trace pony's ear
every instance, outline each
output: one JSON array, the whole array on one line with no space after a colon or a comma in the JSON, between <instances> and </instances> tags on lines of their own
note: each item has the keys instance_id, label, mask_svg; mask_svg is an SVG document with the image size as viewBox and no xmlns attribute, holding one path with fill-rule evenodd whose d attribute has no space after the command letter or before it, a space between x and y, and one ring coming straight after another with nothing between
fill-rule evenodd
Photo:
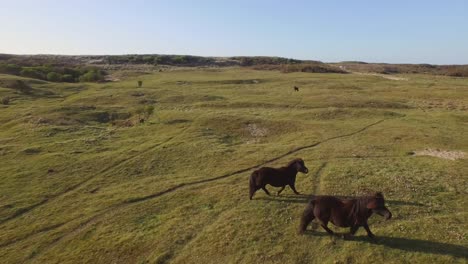
<instances>
[{"instance_id":1,"label":"pony's ear","mask_svg":"<svg viewBox=\"0 0 468 264\"><path fill-rule=\"evenodd\" d=\"M383 192L376 192L374 195L375 198L384 198L383 194L381 193Z\"/></svg>"},{"instance_id":2,"label":"pony's ear","mask_svg":"<svg viewBox=\"0 0 468 264\"><path fill-rule=\"evenodd\" d=\"M301 168L301 164L299 159L297 159L294 163L297 170L299 170Z\"/></svg>"},{"instance_id":3,"label":"pony's ear","mask_svg":"<svg viewBox=\"0 0 468 264\"><path fill-rule=\"evenodd\" d=\"M297 170L301 170L303 168L303 164L304 164L303 160L299 158L300 159L297 159L295 163L296 167Z\"/></svg>"}]
</instances>

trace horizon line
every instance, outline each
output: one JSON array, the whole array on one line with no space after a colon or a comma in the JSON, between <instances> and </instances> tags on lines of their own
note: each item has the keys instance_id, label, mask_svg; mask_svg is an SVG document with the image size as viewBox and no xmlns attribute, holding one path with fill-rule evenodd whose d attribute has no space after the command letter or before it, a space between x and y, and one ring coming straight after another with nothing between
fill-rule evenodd
<instances>
[{"instance_id":1,"label":"horizon line","mask_svg":"<svg viewBox=\"0 0 468 264\"><path fill-rule=\"evenodd\" d=\"M395 62L397 63L383 62L374 62L359 60L353 60L331 61L324 61L316 59L298 59L290 57L286 57L274 55L244 55L222 56L199 55L185 54L175 54L153 53L131 53L109 54L71 54L37 53L25 53L21 54L15 53L6 53L0 52L0 55L25 56L61 56L72 57L87 56L91 57L108 56L126 56L133 55L142 56L146 55L179 56L190 56L194 57L217 58L224 58L247 57L254 57L277 58L281 58L290 59L307 62L313 61L317 62L328 63L355 63L378 64L382 64L405 65L427 65L450 66L461 66L468 65L468 63L464 64L438 64L423 62L413 63Z\"/></svg>"}]
</instances>

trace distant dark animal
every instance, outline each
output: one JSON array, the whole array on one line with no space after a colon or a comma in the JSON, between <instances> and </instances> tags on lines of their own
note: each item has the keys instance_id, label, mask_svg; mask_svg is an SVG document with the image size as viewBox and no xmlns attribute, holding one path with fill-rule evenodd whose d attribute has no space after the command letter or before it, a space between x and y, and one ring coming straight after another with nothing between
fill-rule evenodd
<instances>
[{"instance_id":1,"label":"distant dark animal","mask_svg":"<svg viewBox=\"0 0 468 264\"><path fill-rule=\"evenodd\" d=\"M295 86L294 85L294 90L297 91L299 91L299 87Z\"/></svg>"},{"instance_id":2,"label":"distant dark animal","mask_svg":"<svg viewBox=\"0 0 468 264\"><path fill-rule=\"evenodd\" d=\"M297 172L308 173L308 169L305 165L303 160L299 158L300 159L295 159L288 163L286 167L277 168L263 167L259 169L254 171L251 175L249 179L250 195L251 200L255 193L258 189L263 189L267 195L270 195L269 191L266 189L266 185L269 184L275 187L282 187L277 194L278 196L284 190L286 185L289 185L296 195L300 193L295 189L295 184L296 176Z\"/></svg>"},{"instance_id":3,"label":"distant dark animal","mask_svg":"<svg viewBox=\"0 0 468 264\"><path fill-rule=\"evenodd\" d=\"M139 121L140 124L142 124L146 121L145 120L144 118L140 118Z\"/></svg>"},{"instance_id":4,"label":"distant dark animal","mask_svg":"<svg viewBox=\"0 0 468 264\"><path fill-rule=\"evenodd\" d=\"M367 231L367 235L371 238L375 237L369 228L367 221L370 216L374 213L384 216L388 221L392 216L391 212L386 208L384 198L382 193L378 192L371 196L364 196L351 199L342 199L332 196L317 196L312 199L307 206L302 216L299 229L300 234L304 233L309 223L316 218L320 224L329 234L334 235L333 231L327 227L329 221L335 225L341 227L350 227L350 233L343 236L345 237L354 235L361 226Z\"/></svg>"},{"instance_id":5,"label":"distant dark animal","mask_svg":"<svg viewBox=\"0 0 468 264\"><path fill-rule=\"evenodd\" d=\"M50 174L50 173L54 173L56 171L54 169L50 168L50 170L49 168L47 172Z\"/></svg>"}]
</instances>

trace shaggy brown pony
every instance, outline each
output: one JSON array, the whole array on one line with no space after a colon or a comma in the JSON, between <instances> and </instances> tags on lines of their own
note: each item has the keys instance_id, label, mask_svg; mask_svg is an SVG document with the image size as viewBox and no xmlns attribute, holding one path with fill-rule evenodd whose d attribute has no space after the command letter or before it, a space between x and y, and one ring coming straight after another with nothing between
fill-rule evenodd
<instances>
[{"instance_id":1,"label":"shaggy brown pony","mask_svg":"<svg viewBox=\"0 0 468 264\"><path fill-rule=\"evenodd\" d=\"M357 197L353 199L342 199L332 196L317 196L312 199L307 206L302 216L299 229L300 234L304 233L309 223L316 217L321 225L329 234L333 235L335 233L327 227L329 220L335 225L341 227L350 227L350 233L345 235L346 236L354 235L361 226L367 231L367 235L371 238L375 237L369 228L367 221L370 216L374 213L384 216L388 221L392 216L391 212L386 208L383 194L379 192L371 196L367 196Z\"/></svg>"},{"instance_id":2,"label":"shaggy brown pony","mask_svg":"<svg viewBox=\"0 0 468 264\"><path fill-rule=\"evenodd\" d=\"M255 193L258 189L263 189L267 195L270 195L269 191L266 189L266 185L269 184L275 187L282 187L277 194L278 196L284 190L286 185L289 185L295 194L299 194L295 188L295 184L296 176L297 172L308 173L308 170L304 163L303 159L297 158L288 163L286 167L277 168L263 167L257 170L252 173L249 179L250 195L251 200Z\"/></svg>"}]
</instances>

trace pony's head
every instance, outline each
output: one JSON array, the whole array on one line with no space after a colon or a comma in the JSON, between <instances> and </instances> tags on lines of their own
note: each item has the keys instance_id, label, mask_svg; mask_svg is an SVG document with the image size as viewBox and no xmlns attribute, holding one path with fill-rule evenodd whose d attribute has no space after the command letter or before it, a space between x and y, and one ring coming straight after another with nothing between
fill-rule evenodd
<instances>
[{"instance_id":1,"label":"pony's head","mask_svg":"<svg viewBox=\"0 0 468 264\"><path fill-rule=\"evenodd\" d=\"M288 167L294 166L295 169L300 172L304 173L308 173L308 168L306 167L304 162L303 159L299 158L291 161L288 165Z\"/></svg>"},{"instance_id":2,"label":"pony's head","mask_svg":"<svg viewBox=\"0 0 468 264\"><path fill-rule=\"evenodd\" d=\"M386 208L383 194L380 192L378 192L371 196L367 203L366 207L371 210L375 213L385 217L386 221L392 217L392 213Z\"/></svg>"}]
</instances>

